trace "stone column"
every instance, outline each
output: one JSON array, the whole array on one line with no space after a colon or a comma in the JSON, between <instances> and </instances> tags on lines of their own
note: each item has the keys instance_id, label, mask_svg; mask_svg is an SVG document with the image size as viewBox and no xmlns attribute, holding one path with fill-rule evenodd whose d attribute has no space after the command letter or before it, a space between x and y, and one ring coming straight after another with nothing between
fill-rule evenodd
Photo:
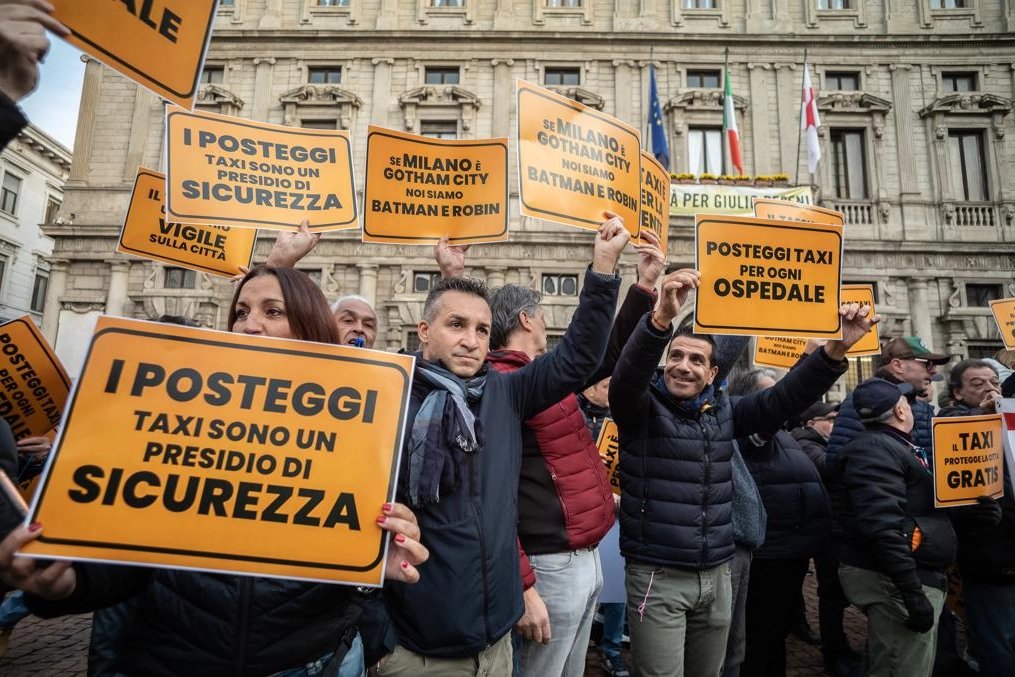
<instances>
[{"instance_id":1,"label":"stone column","mask_svg":"<svg viewBox=\"0 0 1015 677\"><path fill-rule=\"evenodd\" d=\"M504 286L506 278L506 267L487 266L486 269L486 283L488 288L495 288Z\"/></svg>"},{"instance_id":2,"label":"stone column","mask_svg":"<svg viewBox=\"0 0 1015 677\"><path fill-rule=\"evenodd\" d=\"M920 278L908 280L911 325L913 334L921 338L933 350L938 348L934 342L933 326L927 292L928 288L928 280Z\"/></svg>"},{"instance_id":3,"label":"stone column","mask_svg":"<svg viewBox=\"0 0 1015 677\"><path fill-rule=\"evenodd\" d=\"M766 63L747 62L749 77L751 104L750 108L751 124L750 136L752 141L752 151L754 162L754 174L766 175L773 173L786 173L793 177L789 167L784 165L773 169L771 154L771 142L769 110L768 106L761 103L768 101L770 91L769 74L773 65ZM745 173L752 173L745 167Z\"/></svg>"},{"instance_id":4,"label":"stone column","mask_svg":"<svg viewBox=\"0 0 1015 677\"><path fill-rule=\"evenodd\" d=\"M42 332L51 345L55 346L61 309L60 304L60 298L65 293L68 273L69 261L65 259L51 259L49 277L42 321Z\"/></svg>"},{"instance_id":5,"label":"stone column","mask_svg":"<svg viewBox=\"0 0 1015 677\"><path fill-rule=\"evenodd\" d=\"M105 314L120 317L124 316L128 296L127 291L128 287L129 263L121 260L106 261L110 266L110 275L105 310Z\"/></svg>"},{"instance_id":6,"label":"stone column","mask_svg":"<svg viewBox=\"0 0 1015 677\"><path fill-rule=\"evenodd\" d=\"M252 59L255 66L254 95L251 112L252 119L260 121L268 121L268 115L271 102L273 69L276 62L275 57L259 57Z\"/></svg>"},{"instance_id":7,"label":"stone column","mask_svg":"<svg viewBox=\"0 0 1015 677\"><path fill-rule=\"evenodd\" d=\"M355 265L359 271L359 289L358 294L367 299L372 306L376 306L376 297L378 270L378 264L363 263Z\"/></svg>"},{"instance_id":8,"label":"stone column","mask_svg":"<svg viewBox=\"0 0 1015 677\"><path fill-rule=\"evenodd\" d=\"M371 60L374 68L373 88L371 106L371 115L370 119L372 123L383 126L389 126L389 103L392 99L391 94L391 68L394 62L393 58L375 58Z\"/></svg>"},{"instance_id":9,"label":"stone column","mask_svg":"<svg viewBox=\"0 0 1015 677\"><path fill-rule=\"evenodd\" d=\"M502 102L502 105L494 105L491 112L492 118L492 131L494 137L511 137L510 121L514 100L514 84L512 80L512 68L514 64L514 59L492 59L491 64L494 69L494 80L493 85L495 101Z\"/></svg>"},{"instance_id":10,"label":"stone column","mask_svg":"<svg viewBox=\"0 0 1015 677\"><path fill-rule=\"evenodd\" d=\"M915 121L911 120L910 74L913 66L906 64L893 64L889 66L891 74L893 98L893 114L895 125L895 133L898 152L898 174L900 178L901 194L920 194L920 189L916 167L915 148L913 138Z\"/></svg>"},{"instance_id":11,"label":"stone column","mask_svg":"<svg viewBox=\"0 0 1015 677\"><path fill-rule=\"evenodd\" d=\"M86 56L81 56L82 60L86 62L86 67L83 82L80 107L81 114L78 119L76 130L74 154L68 183L76 181L82 182L88 177L88 166L90 162L92 153L93 132L99 107L98 103L100 94L103 67L99 62Z\"/></svg>"}]
</instances>

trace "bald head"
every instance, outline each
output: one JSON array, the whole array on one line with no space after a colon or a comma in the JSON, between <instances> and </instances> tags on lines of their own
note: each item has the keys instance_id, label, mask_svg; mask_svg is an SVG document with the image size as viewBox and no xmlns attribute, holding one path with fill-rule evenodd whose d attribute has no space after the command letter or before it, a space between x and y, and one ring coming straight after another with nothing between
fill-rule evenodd
<instances>
[{"instance_id":1,"label":"bald head","mask_svg":"<svg viewBox=\"0 0 1015 677\"><path fill-rule=\"evenodd\" d=\"M339 299L333 304L332 309L337 325L341 344L355 345L356 339L362 338L364 347L373 348L377 333L377 317L373 308L365 298L360 296L347 296Z\"/></svg>"}]
</instances>

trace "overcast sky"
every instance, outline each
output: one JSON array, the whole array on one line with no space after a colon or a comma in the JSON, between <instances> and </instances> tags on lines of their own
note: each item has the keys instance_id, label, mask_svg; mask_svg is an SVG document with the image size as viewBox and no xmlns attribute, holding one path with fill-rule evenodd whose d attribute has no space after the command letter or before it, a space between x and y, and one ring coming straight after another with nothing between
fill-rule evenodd
<instances>
[{"instance_id":1,"label":"overcast sky","mask_svg":"<svg viewBox=\"0 0 1015 677\"><path fill-rule=\"evenodd\" d=\"M40 83L38 89L20 103L30 121L67 147L73 149L85 64L80 61L80 51L50 33L51 47L41 68Z\"/></svg>"}]
</instances>

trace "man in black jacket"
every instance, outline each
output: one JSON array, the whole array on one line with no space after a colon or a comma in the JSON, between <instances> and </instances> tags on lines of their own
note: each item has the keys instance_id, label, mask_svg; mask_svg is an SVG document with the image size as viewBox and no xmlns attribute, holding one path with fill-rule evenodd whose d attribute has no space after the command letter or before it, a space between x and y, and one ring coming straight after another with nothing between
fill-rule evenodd
<instances>
[{"instance_id":1,"label":"man in black jacket","mask_svg":"<svg viewBox=\"0 0 1015 677\"><path fill-rule=\"evenodd\" d=\"M492 318L483 285L467 278L442 279L429 294L418 329L423 352L418 356L408 416L414 423L401 460L397 497L412 506L419 520L423 543L430 551L429 565L419 585L390 585L385 588L388 609L398 635L398 646L379 666L377 675L510 675L512 670L510 633L524 611L517 542L517 500L522 451L522 423L582 387L600 364L607 347L620 281L614 269L630 235L616 219L604 223L595 239L593 264L587 272L578 307L560 346L515 371L502 373L486 367Z\"/></svg>"},{"instance_id":2,"label":"man in black jacket","mask_svg":"<svg viewBox=\"0 0 1015 677\"><path fill-rule=\"evenodd\" d=\"M863 382L854 391L851 402L867 429L843 448L834 462L839 481L833 486L833 541L840 564L840 577L846 596L868 616L869 675L930 675L933 668L936 639L935 625L944 603L946 584L945 570L955 555L955 536L946 512L934 509L934 483L925 455L908 434L914 422L909 398L914 390L908 383L897 384L875 377Z\"/></svg>"},{"instance_id":3,"label":"man in black jacket","mask_svg":"<svg viewBox=\"0 0 1015 677\"><path fill-rule=\"evenodd\" d=\"M773 432L786 420L820 397L846 369L845 352L878 320L867 316L870 309L854 305L841 307L843 339L830 342L810 356L775 387L734 401L714 391L712 385L718 372L714 342L710 336L681 333L671 339L671 323L700 278L697 271L683 269L667 275L655 311L644 318L624 348L610 384L610 406L620 433L621 509L621 550L627 560L626 586L629 624L636 670L639 675L718 675L722 665L731 618L730 562L734 554L732 513L732 460L735 439L757 432ZM655 371L662 351L667 350L662 373Z\"/></svg>"},{"instance_id":4,"label":"man in black jacket","mask_svg":"<svg viewBox=\"0 0 1015 677\"><path fill-rule=\"evenodd\" d=\"M979 505L952 509L951 515L958 539L958 563L963 585L963 600L971 635L975 640L971 647L982 677L999 677L1010 674L1015 661L1015 500L1010 491L1010 470L1007 458L1003 454L1004 495L998 500L982 497ZM954 405L941 410L940 417L967 416L994 413L1000 393L999 377L994 368L985 361L971 359L958 362L950 371L948 387Z\"/></svg>"}]
</instances>

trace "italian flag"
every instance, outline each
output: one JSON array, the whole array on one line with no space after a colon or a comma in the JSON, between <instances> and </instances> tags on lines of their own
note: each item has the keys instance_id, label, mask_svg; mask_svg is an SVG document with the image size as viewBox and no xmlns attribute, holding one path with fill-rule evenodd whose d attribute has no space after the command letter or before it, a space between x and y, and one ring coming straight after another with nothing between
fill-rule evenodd
<instances>
[{"instance_id":1,"label":"italian flag","mask_svg":"<svg viewBox=\"0 0 1015 677\"><path fill-rule=\"evenodd\" d=\"M723 128L727 141L731 163L737 170L738 174L743 175L743 166L741 153L739 132L737 126L734 102L729 68L727 66L725 73L724 107L723 116Z\"/></svg>"}]
</instances>

